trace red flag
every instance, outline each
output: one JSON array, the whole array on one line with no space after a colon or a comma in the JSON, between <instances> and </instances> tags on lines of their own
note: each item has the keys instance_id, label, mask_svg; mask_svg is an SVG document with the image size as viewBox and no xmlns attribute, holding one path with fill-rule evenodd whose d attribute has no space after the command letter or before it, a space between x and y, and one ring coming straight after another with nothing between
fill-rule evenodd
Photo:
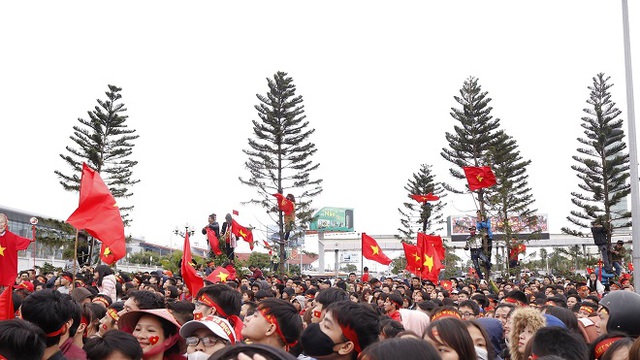
<instances>
[{"instance_id":1,"label":"red flag","mask_svg":"<svg viewBox=\"0 0 640 360\"><path fill-rule=\"evenodd\" d=\"M631 272L635 271L634 270L634 266L632 262L629 262L628 265L628 270Z\"/></svg>"},{"instance_id":2,"label":"red flag","mask_svg":"<svg viewBox=\"0 0 640 360\"><path fill-rule=\"evenodd\" d=\"M84 229L91 235L100 240L102 244L100 256L102 261L110 265L126 255L126 250L124 230L124 226L121 215L114 198L106 185L97 172L89 167L84 162L80 187L80 202L78 207L70 216L66 221L78 230Z\"/></svg>"},{"instance_id":3,"label":"red flag","mask_svg":"<svg viewBox=\"0 0 640 360\"><path fill-rule=\"evenodd\" d=\"M17 269L18 261L18 250L26 250L32 241L31 239L25 238L17 235L5 229L4 235L0 236L0 285L11 287L14 283L18 273Z\"/></svg>"},{"instance_id":4,"label":"red flag","mask_svg":"<svg viewBox=\"0 0 640 360\"><path fill-rule=\"evenodd\" d=\"M233 218L232 223L232 225L231 230L234 235L241 238L247 242L248 242L251 250L253 250L254 246L253 236L251 231L248 229L244 227L239 224Z\"/></svg>"},{"instance_id":5,"label":"red flag","mask_svg":"<svg viewBox=\"0 0 640 360\"><path fill-rule=\"evenodd\" d=\"M271 194L278 199L278 207L285 215L289 215L294 212L295 207L293 202L285 198L282 194L278 193L274 194Z\"/></svg>"},{"instance_id":6,"label":"red flag","mask_svg":"<svg viewBox=\"0 0 640 360\"><path fill-rule=\"evenodd\" d=\"M13 290L12 286L7 286L3 292L0 296L0 320L9 320L14 318L15 314L13 302L12 298Z\"/></svg>"},{"instance_id":7,"label":"red flag","mask_svg":"<svg viewBox=\"0 0 640 360\"><path fill-rule=\"evenodd\" d=\"M362 252L364 257L370 260L375 261L384 265L389 265L392 261L383 253L375 239L369 236L362 232Z\"/></svg>"},{"instance_id":8,"label":"red flag","mask_svg":"<svg viewBox=\"0 0 640 360\"><path fill-rule=\"evenodd\" d=\"M444 290L449 291L453 290L452 289L452 281L450 280L445 280L441 281L441 286L442 286Z\"/></svg>"},{"instance_id":9,"label":"red flag","mask_svg":"<svg viewBox=\"0 0 640 360\"><path fill-rule=\"evenodd\" d=\"M422 266L421 265L421 257L419 252L417 246L410 244L406 243L402 243L405 254L405 257L407 261L406 270L409 271L417 276L420 276Z\"/></svg>"},{"instance_id":10,"label":"red flag","mask_svg":"<svg viewBox=\"0 0 640 360\"><path fill-rule=\"evenodd\" d=\"M421 263L422 261L422 278L425 279L430 280L437 285L440 271L443 267L438 252L433 244L429 242L427 236L418 236L418 248L421 252L422 256Z\"/></svg>"},{"instance_id":11,"label":"red flag","mask_svg":"<svg viewBox=\"0 0 640 360\"><path fill-rule=\"evenodd\" d=\"M197 296L197 292L204 286L203 280L197 273L193 266L191 266L192 258L190 243L189 238L189 234L190 233L186 232L184 242L182 263L181 266L181 272L183 280L193 297Z\"/></svg>"},{"instance_id":12,"label":"red flag","mask_svg":"<svg viewBox=\"0 0 640 360\"><path fill-rule=\"evenodd\" d=\"M496 184L496 179L494 174L489 166L483 166L481 167L463 167L464 172L467 179L470 191L473 191L478 189L485 188L492 186Z\"/></svg>"},{"instance_id":13,"label":"red flag","mask_svg":"<svg viewBox=\"0 0 640 360\"><path fill-rule=\"evenodd\" d=\"M445 259L445 250L443 244L442 238L439 236L428 235L423 233L418 233L418 245L424 242L425 246L430 246L434 248L437 253L440 259Z\"/></svg>"},{"instance_id":14,"label":"red flag","mask_svg":"<svg viewBox=\"0 0 640 360\"><path fill-rule=\"evenodd\" d=\"M438 196L434 195L430 192L429 194L423 195L411 194L410 196L415 200L420 203L424 203L428 201L436 201L440 199Z\"/></svg>"},{"instance_id":15,"label":"red flag","mask_svg":"<svg viewBox=\"0 0 640 360\"><path fill-rule=\"evenodd\" d=\"M264 243L266 249L268 249L268 251L269 255L273 255L271 254L273 253L271 245L265 240L263 240L263 244Z\"/></svg>"},{"instance_id":16,"label":"red flag","mask_svg":"<svg viewBox=\"0 0 640 360\"><path fill-rule=\"evenodd\" d=\"M217 237L215 233L211 228L207 227L206 228L207 238L210 246L215 255L217 256L222 254L220 247L219 239Z\"/></svg>"},{"instance_id":17,"label":"red flag","mask_svg":"<svg viewBox=\"0 0 640 360\"><path fill-rule=\"evenodd\" d=\"M238 216L239 215L239 211L237 210L232 210L232 214Z\"/></svg>"},{"instance_id":18,"label":"red flag","mask_svg":"<svg viewBox=\"0 0 640 360\"><path fill-rule=\"evenodd\" d=\"M214 269L214 270L206 279L214 284L219 282L226 283L226 282L230 275L230 272L228 271L224 268L220 266L219 266Z\"/></svg>"}]
</instances>

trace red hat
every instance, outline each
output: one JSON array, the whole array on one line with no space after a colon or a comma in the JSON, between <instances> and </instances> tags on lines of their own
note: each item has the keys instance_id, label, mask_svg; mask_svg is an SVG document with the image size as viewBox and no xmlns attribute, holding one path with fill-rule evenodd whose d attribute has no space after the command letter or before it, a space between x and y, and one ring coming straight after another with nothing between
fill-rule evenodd
<instances>
[{"instance_id":1,"label":"red hat","mask_svg":"<svg viewBox=\"0 0 640 360\"><path fill-rule=\"evenodd\" d=\"M16 289L26 289L30 292L33 292L34 290L34 286L32 282L28 281L23 281L22 283L15 285L13 285L13 288Z\"/></svg>"}]
</instances>

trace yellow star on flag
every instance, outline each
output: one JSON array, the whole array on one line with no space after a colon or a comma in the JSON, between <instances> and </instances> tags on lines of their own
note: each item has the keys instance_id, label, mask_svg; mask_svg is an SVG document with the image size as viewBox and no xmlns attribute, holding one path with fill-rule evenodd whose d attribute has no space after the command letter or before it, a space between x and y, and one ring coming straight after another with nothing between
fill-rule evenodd
<instances>
[{"instance_id":1,"label":"yellow star on flag","mask_svg":"<svg viewBox=\"0 0 640 360\"><path fill-rule=\"evenodd\" d=\"M103 254L106 256L107 255L111 254L111 250L108 248L110 247L106 247Z\"/></svg>"},{"instance_id":2,"label":"yellow star on flag","mask_svg":"<svg viewBox=\"0 0 640 360\"><path fill-rule=\"evenodd\" d=\"M226 282L226 278L230 275L222 272L217 275L217 276L220 280L222 282Z\"/></svg>"},{"instance_id":3,"label":"yellow star on flag","mask_svg":"<svg viewBox=\"0 0 640 360\"><path fill-rule=\"evenodd\" d=\"M4 250L7 248L5 247L4 247L0 246L0 255L4 256Z\"/></svg>"},{"instance_id":4,"label":"yellow star on flag","mask_svg":"<svg viewBox=\"0 0 640 360\"><path fill-rule=\"evenodd\" d=\"M380 254L379 253L379 248L380 247L371 245L370 247L371 247L373 254L374 255Z\"/></svg>"},{"instance_id":5,"label":"yellow star on flag","mask_svg":"<svg viewBox=\"0 0 640 360\"><path fill-rule=\"evenodd\" d=\"M482 182L482 181L484 178L482 174L478 174L476 177L478 181L478 182Z\"/></svg>"},{"instance_id":6,"label":"yellow star on flag","mask_svg":"<svg viewBox=\"0 0 640 360\"><path fill-rule=\"evenodd\" d=\"M420 260L420 256L416 253L415 253L411 255L415 256L414 257L414 261L416 261L416 262Z\"/></svg>"},{"instance_id":7,"label":"yellow star on flag","mask_svg":"<svg viewBox=\"0 0 640 360\"><path fill-rule=\"evenodd\" d=\"M246 238L247 234L243 231L241 230L240 229L239 234L242 238Z\"/></svg>"},{"instance_id":8,"label":"yellow star on flag","mask_svg":"<svg viewBox=\"0 0 640 360\"><path fill-rule=\"evenodd\" d=\"M428 268L429 272L431 272L431 270L434 264L433 259L433 257L431 257L426 254L424 254L424 258L425 260L423 264L425 266Z\"/></svg>"}]
</instances>

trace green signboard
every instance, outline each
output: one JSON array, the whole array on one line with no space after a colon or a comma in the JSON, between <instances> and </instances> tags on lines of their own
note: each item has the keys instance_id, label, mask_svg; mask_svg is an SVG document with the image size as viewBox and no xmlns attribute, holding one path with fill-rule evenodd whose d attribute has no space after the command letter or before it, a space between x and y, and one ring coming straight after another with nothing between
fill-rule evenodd
<instances>
[{"instance_id":1,"label":"green signboard","mask_svg":"<svg viewBox=\"0 0 640 360\"><path fill-rule=\"evenodd\" d=\"M354 231L353 220L353 209L344 208L324 207L317 212L310 224L310 230L325 231L337 231L352 232Z\"/></svg>"}]
</instances>

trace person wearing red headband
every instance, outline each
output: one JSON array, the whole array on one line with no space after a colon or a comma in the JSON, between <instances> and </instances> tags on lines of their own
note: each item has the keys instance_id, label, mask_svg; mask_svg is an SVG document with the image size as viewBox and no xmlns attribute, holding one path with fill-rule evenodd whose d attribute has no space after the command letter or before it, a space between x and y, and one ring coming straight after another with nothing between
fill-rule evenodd
<instances>
[{"instance_id":1,"label":"person wearing red headband","mask_svg":"<svg viewBox=\"0 0 640 360\"><path fill-rule=\"evenodd\" d=\"M65 359L59 346L61 336L68 331L69 326L73 323L72 319L74 310L74 306L77 306L71 298L53 289L44 289L28 296L23 302L20 309L21 318L32 323L42 329L46 337L45 341L46 347L43 358L47 360L54 360Z\"/></svg>"},{"instance_id":2,"label":"person wearing red headband","mask_svg":"<svg viewBox=\"0 0 640 360\"><path fill-rule=\"evenodd\" d=\"M290 303L282 299L270 298L266 298L260 302L257 308L253 315L249 316L241 331L243 338L253 343L269 345L287 351L292 347L296 345L303 328L301 317L295 307Z\"/></svg>"},{"instance_id":3,"label":"person wearing red headband","mask_svg":"<svg viewBox=\"0 0 640 360\"><path fill-rule=\"evenodd\" d=\"M368 304L360 303L354 303L349 300L344 300L333 303L327 307L323 320L319 323L310 323L299 338L305 354L318 360L349 360L353 359L366 348L379 340L380 319L377 313Z\"/></svg>"},{"instance_id":4,"label":"person wearing red headband","mask_svg":"<svg viewBox=\"0 0 640 360\"><path fill-rule=\"evenodd\" d=\"M219 316L228 320L234 328L239 337L242 329L242 321L239 316L242 304L242 297L239 292L224 284L213 284L201 288L196 295L195 308L193 312L194 320L200 320L205 317L211 315Z\"/></svg>"}]
</instances>

